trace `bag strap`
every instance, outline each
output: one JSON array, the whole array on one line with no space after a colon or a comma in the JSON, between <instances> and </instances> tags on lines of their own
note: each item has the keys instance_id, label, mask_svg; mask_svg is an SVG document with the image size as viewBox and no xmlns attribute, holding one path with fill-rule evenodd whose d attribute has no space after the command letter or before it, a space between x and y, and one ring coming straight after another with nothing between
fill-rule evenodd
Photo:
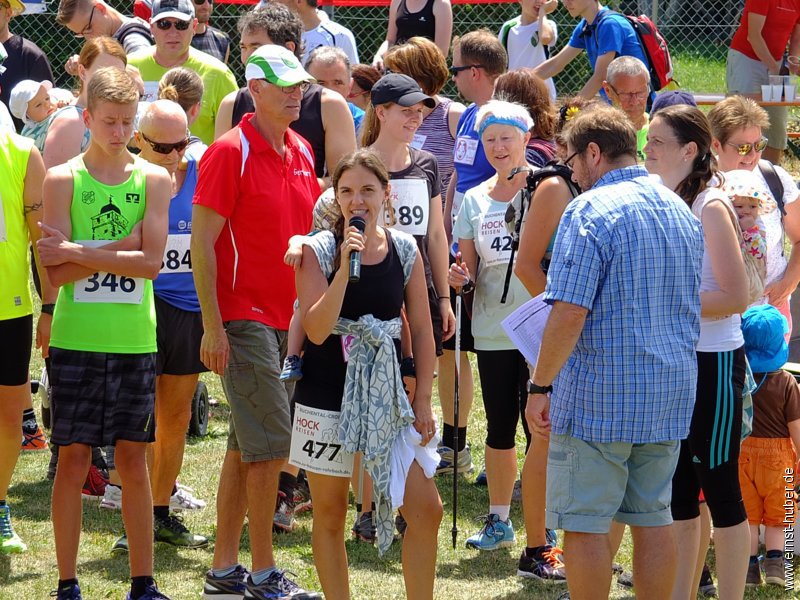
<instances>
[{"instance_id":1,"label":"bag strap","mask_svg":"<svg viewBox=\"0 0 800 600\"><path fill-rule=\"evenodd\" d=\"M761 158L758 163L758 167L766 182L780 210L781 222L786 214L784 199L784 187L773 165L770 161Z\"/></svg>"}]
</instances>

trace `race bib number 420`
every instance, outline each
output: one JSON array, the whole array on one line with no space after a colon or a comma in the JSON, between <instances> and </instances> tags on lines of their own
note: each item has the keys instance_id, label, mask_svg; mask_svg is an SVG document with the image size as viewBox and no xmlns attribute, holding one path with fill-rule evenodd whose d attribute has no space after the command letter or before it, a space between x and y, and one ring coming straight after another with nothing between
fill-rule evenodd
<instances>
[{"instance_id":1,"label":"race bib number 420","mask_svg":"<svg viewBox=\"0 0 800 600\"><path fill-rule=\"evenodd\" d=\"M97 272L88 277L75 281L73 298L75 302L138 304L142 302L144 287L144 279L127 277L107 272ZM75 242L88 247L98 247L108 244L108 240L80 240Z\"/></svg>"},{"instance_id":2,"label":"race bib number 420","mask_svg":"<svg viewBox=\"0 0 800 600\"><path fill-rule=\"evenodd\" d=\"M190 246L191 236L188 234L170 234L168 236L161 268L160 273L192 273L192 268Z\"/></svg>"},{"instance_id":3,"label":"race bib number 420","mask_svg":"<svg viewBox=\"0 0 800 600\"><path fill-rule=\"evenodd\" d=\"M291 439L289 463L312 472L329 476L350 477L353 470L353 454L344 451L338 440L339 412L311 408L296 403Z\"/></svg>"}]
</instances>

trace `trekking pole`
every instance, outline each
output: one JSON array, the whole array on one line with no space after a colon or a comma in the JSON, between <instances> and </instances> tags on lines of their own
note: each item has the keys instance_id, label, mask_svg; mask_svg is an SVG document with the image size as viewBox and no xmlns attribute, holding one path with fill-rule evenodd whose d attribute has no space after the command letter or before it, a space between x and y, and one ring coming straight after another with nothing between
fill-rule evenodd
<instances>
[{"instance_id":1,"label":"trekking pole","mask_svg":"<svg viewBox=\"0 0 800 600\"><path fill-rule=\"evenodd\" d=\"M453 409L454 415L453 428L453 519L451 532L452 536L452 546L455 551L458 533L457 520L458 494L458 454L459 442L458 438L459 420L459 392L460 370L460 345L462 301L462 287L456 288L455 337L455 370L454 403ZM461 266L461 254L459 251L456 256L456 264Z\"/></svg>"}]
</instances>

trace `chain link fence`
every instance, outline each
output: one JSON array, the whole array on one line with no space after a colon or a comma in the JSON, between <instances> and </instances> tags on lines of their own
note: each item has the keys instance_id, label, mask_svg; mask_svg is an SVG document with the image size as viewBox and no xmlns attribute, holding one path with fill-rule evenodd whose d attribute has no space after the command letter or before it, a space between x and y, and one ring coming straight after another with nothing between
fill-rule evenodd
<instances>
[{"instance_id":1,"label":"chain link fence","mask_svg":"<svg viewBox=\"0 0 800 600\"><path fill-rule=\"evenodd\" d=\"M738 24L744 0L616 0L608 3L626 14L646 14L654 18L669 44L676 67L677 80L681 82L681 67L684 61L700 60L714 65L724 73L725 57L730 39ZM62 67L67 58L80 50L81 41L55 22L58 0L47 2L47 12L40 14L18 16L11 21L11 30L33 41L43 49L50 59L57 85L69 88L75 84ZM335 20L353 31L357 41L360 58L364 62L370 61L386 35L388 7L337 7L327 9ZM454 35L461 35L482 26L496 33L503 22L520 13L517 3L498 4L458 4L453 7ZM576 93L590 75L588 61L580 56L555 79L560 96ZM228 33L236 46L238 39L236 25L239 17L249 6L226 4L215 4L212 24ZM560 50L567 42L576 22L562 5L549 17L557 23L559 32L556 48ZM718 77L693 82L692 92L721 92ZM239 81L243 84L243 68L238 57L238 51L234 49L229 63ZM106 0L110 5L126 14L132 13L132 0ZM444 92L455 96L455 89L450 85Z\"/></svg>"}]
</instances>

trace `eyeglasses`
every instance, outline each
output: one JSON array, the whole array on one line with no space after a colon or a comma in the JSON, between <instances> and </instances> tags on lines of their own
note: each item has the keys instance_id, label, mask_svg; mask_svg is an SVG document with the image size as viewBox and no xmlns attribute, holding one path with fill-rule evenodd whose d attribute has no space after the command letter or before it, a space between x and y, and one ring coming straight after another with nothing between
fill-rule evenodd
<instances>
[{"instance_id":1,"label":"eyeglasses","mask_svg":"<svg viewBox=\"0 0 800 600\"><path fill-rule=\"evenodd\" d=\"M86 34L92 32L92 24L94 12L95 12L96 4L91 7L92 8L89 19L86 26L79 32L73 34L77 38L84 38Z\"/></svg>"},{"instance_id":2,"label":"eyeglasses","mask_svg":"<svg viewBox=\"0 0 800 600\"><path fill-rule=\"evenodd\" d=\"M283 94L288 95L292 94L299 89L303 95L308 89L311 83L306 82L302 82L298 84L291 86L280 86L276 85L265 79L261 79L259 80L279 88Z\"/></svg>"},{"instance_id":3,"label":"eyeglasses","mask_svg":"<svg viewBox=\"0 0 800 600\"><path fill-rule=\"evenodd\" d=\"M608 87L621 99L626 99L630 101L637 99L644 99L648 96L650 92L649 90L633 92L620 92L609 83L608 82Z\"/></svg>"},{"instance_id":4,"label":"eyeglasses","mask_svg":"<svg viewBox=\"0 0 800 600\"><path fill-rule=\"evenodd\" d=\"M572 162L578 155L582 153L582 151L576 151L571 155L564 161L564 165L571 169L572 169Z\"/></svg>"},{"instance_id":5,"label":"eyeglasses","mask_svg":"<svg viewBox=\"0 0 800 600\"><path fill-rule=\"evenodd\" d=\"M474 68L486 68L482 65L478 64L469 64L471 65L456 66L452 66L448 69L451 76L455 76L459 73L466 70Z\"/></svg>"},{"instance_id":6,"label":"eyeglasses","mask_svg":"<svg viewBox=\"0 0 800 600\"><path fill-rule=\"evenodd\" d=\"M766 148L768 141L767 137L762 136L756 143L749 143L735 144L727 141L726 144L735 148L740 156L747 156L753 149L757 153L761 152Z\"/></svg>"},{"instance_id":7,"label":"eyeglasses","mask_svg":"<svg viewBox=\"0 0 800 600\"><path fill-rule=\"evenodd\" d=\"M184 31L188 29L190 25L190 21L186 21L162 19L155 22L158 29L165 31L169 30L173 25L179 31Z\"/></svg>"},{"instance_id":8,"label":"eyeglasses","mask_svg":"<svg viewBox=\"0 0 800 600\"><path fill-rule=\"evenodd\" d=\"M140 132L141 136L152 148L157 153L165 155L171 154L173 150L179 153L185 150L190 141L188 137L185 139L175 143L164 143L156 142L148 138L147 136Z\"/></svg>"},{"instance_id":9,"label":"eyeglasses","mask_svg":"<svg viewBox=\"0 0 800 600\"><path fill-rule=\"evenodd\" d=\"M347 95L347 99L357 98L358 97L369 93L368 89L367 91L355 92L351 92Z\"/></svg>"}]
</instances>

